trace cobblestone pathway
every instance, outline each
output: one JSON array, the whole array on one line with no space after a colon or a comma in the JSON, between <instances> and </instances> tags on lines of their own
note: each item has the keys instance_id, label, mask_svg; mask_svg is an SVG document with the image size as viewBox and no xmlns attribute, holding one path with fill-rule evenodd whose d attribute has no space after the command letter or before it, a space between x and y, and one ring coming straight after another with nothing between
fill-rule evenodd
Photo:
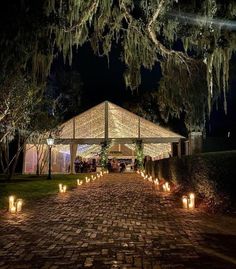
<instances>
[{"instance_id":1,"label":"cobblestone pathway","mask_svg":"<svg viewBox=\"0 0 236 269\"><path fill-rule=\"evenodd\" d=\"M218 228L213 228L205 220L207 216L197 211L193 213L184 211L174 202L170 196L157 192L149 182L145 182L136 174L108 174L101 180L84 185L65 194L59 194L39 201L33 205L27 205L22 215L14 216L4 213L0 221L0 268L34 268L49 269L66 268L125 268L162 269L166 268L227 269L236 268L234 254L226 255L221 254L222 240L217 238L221 242L217 242L213 232ZM236 247L234 238L232 248ZM229 234L227 238L233 238Z\"/></svg>"}]
</instances>

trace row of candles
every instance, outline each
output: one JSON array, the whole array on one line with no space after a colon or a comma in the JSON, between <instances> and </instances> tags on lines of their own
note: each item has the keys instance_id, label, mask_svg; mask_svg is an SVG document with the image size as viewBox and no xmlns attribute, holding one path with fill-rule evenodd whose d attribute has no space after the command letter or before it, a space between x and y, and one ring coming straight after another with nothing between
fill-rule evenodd
<instances>
[{"instance_id":1,"label":"row of candles","mask_svg":"<svg viewBox=\"0 0 236 269\"><path fill-rule=\"evenodd\" d=\"M190 193L187 195L182 196L182 205L184 209L194 209L195 207L195 195L194 193ZM146 179L150 182L151 182L155 185L159 187L159 180L156 178L157 179L153 180L152 176L147 176L149 175L145 174L145 171L139 171L138 169L137 173L141 175L144 179ZM167 182L165 182L162 186L164 192L170 192L170 184Z\"/></svg>"},{"instance_id":2,"label":"row of candles","mask_svg":"<svg viewBox=\"0 0 236 269\"><path fill-rule=\"evenodd\" d=\"M153 180L152 176L148 176L144 171L141 171L137 170L137 173L141 175L142 177L150 182L151 182L159 188L160 184L158 178L154 179ZM169 182L164 182L166 183L162 184L162 188L164 192L170 192L170 186Z\"/></svg>"},{"instance_id":3,"label":"row of candles","mask_svg":"<svg viewBox=\"0 0 236 269\"><path fill-rule=\"evenodd\" d=\"M101 171L101 172L96 174L96 176L92 175L91 177L87 177L86 175L85 179L85 183L88 183L92 181L96 181L95 180L100 178L104 176L104 174L108 174L110 172L106 171ZM62 184L59 184L59 192L61 193L65 193L67 189L67 186ZM77 186L79 186L83 184L83 180L77 179Z\"/></svg>"},{"instance_id":4,"label":"row of candles","mask_svg":"<svg viewBox=\"0 0 236 269\"><path fill-rule=\"evenodd\" d=\"M18 213L22 211L23 200L21 199L16 199L15 196L11 195L10 197L9 195L9 212L12 213ZM108 174L110 172L106 171L101 171L101 172L96 174L96 176L92 175L91 178L87 177L85 177L85 182L88 183L91 181L93 181L100 178L104 176L104 174ZM66 193L67 190L67 186L60 183L59 186L59 193ZM77 179L77 184L78 186L82 185L83 181L79 179Z\"/></svg>"}]
</instances>

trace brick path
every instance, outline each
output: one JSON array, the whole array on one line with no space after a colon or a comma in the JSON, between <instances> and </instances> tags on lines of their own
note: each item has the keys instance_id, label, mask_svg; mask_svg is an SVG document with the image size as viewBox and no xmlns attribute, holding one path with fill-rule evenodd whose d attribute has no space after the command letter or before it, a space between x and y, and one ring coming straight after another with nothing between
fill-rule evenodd
<instances>
[{"instance_id":1,"label":"brick path","mask_svg":"<svg viewBox=\"0 0 236 269\"><path fill-rule=\"evenodd\" d=\"M197 211L193 213L182 210L170 195L165 195L154 190L152 184L143 180L135 174L109 174L100 181L89 183L67 193L49 197L39 201L32 205L27 205L22 215L14 216L4 213L0 221L0 268L27 268L40 269L75 268L124 268L162 269L166 268L227 269L236 268L236 264L233 253L222 251L222 240L216 241L215 233L218 229L210 225L206 219L211 217ZM227 241L232 238L232 234L225 234ZM233 241L228 243L235 244L236 233Z\"/></svg>"}]
</instances>

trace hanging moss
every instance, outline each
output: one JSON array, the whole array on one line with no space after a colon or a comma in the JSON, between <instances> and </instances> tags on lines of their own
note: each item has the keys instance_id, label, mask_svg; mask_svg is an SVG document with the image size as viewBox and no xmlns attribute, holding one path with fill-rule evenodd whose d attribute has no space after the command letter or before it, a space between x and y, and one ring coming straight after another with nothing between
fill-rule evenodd
<instances>
[{"instance_id":1,"label":"hanging moss","mask_svg":"<svg viewBox=\"0 0 236 269\"><path fill-rule=\"evenodd\" d=\"M236 34L227 27L217 25L216 19L235 20L236 12L236 4L231 1L213 0L174 1L170 0L142 0L138 1L126 0L115 1L111 0L45 0L37 4L34 10L32 4L28 0L29 14L23 14L25 19L24 23L12 21L12 26L17 27L14 41L7 30L4 34L4 43L0 44L3 53L1 58L3 67L10 66L16 61L35 77L40 80L45 80L50 71L50 67L54 58L60 51L63 55L65 61L72 65L73 57L73 47L81 47L84 43L89 42L95 53L100 56L106 56L109 63L109 54L114 44L118 43L121 48L121 60L125 63L126 67L124 78L127 88L136 89L141 83L141 68L152 69L157 62L161 62L162 72L165 78L161 84L160 94L158 99L166 119L170 115L180 116L181 111L185 111L192 101L197 107L192 110L196 113L202 113L201 117L191 114L195 120L194 124L198 124L200 118L204 121L205 115L210 113L214 100L223 91L225 98L224 107L226 112L227 108L226 92L228 88L229 70L229 62L236 47ZM207 92L201 88L204 98L204 105L208 104L206 109L200 109L194 99L198 97L198 91L192 85L197 79L201 67L205 70L205 77L201 72ZM182 79L178 83L178 94L175 89L175 82L172 86L168 81L174 81L170 78L177 73ZM175 51L176 42L183 46L183 52ZM29 17L31 26L28 31L24 31ZM190 19L183 19L186 13ZM202 67L203 61L206 68ZM199 124L201 129L202 123Z\"/></svg>"}]
</instances>

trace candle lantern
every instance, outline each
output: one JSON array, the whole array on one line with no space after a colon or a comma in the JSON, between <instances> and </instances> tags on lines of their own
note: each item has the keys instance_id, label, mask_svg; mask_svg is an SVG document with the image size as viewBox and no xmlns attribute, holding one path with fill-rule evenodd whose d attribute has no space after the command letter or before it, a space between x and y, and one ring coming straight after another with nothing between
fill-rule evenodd
<instances>
[{"instance_id":1,"label":"candle lantern","mask_svg":"<svg viewBox=\"0 0 236 269\"><path fill-rule=\"evenodd\" d=\"M16 204L16 210L17 212L21 212L22 210L23 200L21 199L17 199Z\"/></svg>"},{"instance_id":2,"label":"candle lantern","mask_svg":"<svg viewBox=\"0 0 236 269\"><path fill-rule=\"evenodd\" d=\"M16 213L16 206L14 204L10 209L10 213Z\"/></svg>"},{"instance_id":3,"label":"candle lantern","mask_svg":"<svg viewBox=\"0 0 236 269\"><path fill-rule=\"evenodd\" d=\"M78 186L82 185L82 180L77 179L77 184Z\"/></svg>"},{"instance_id":4,"label":"candle lantern","mask_svg":"<svg viewBox=\"0 0 236 269\"><path fill-rule=\"evenodd\" d=\"M21 199L17 199L15 202L15 198L14 196L10 196L9 199L9 212L12 213L17 213L22 211L23 200Z\"/></svg>"},{"instance_id":5,"label":"candle lantern","mask_svg":"<svg viewBox=\"0 0 236 269\"><path fill-rule=\"evenodd\" d=\"M188 204L190 209L194 209L195 207L195 197L194 193L190 193L189 196L189 204Z\"/></svg>"},{"instance_id":6,"label":"candle lantern","mask_svg":"<svg viewBox=\"0 0 236 269\"><path fill-rule=\"evenodd\" d=\"M65 193L67 189L67 186L65 185L59 184L59 192L61 193Z\"/></svg>"},{"instance_id":7,"label":"candle lantern","mask_svg":"<svg viewBox=\"0 0 236 269\"><path fill-rule=\"evenodd\" d=\"M11 211L11 209L14 205L15 197L14 196L10 196L9 199L9 211Z\"/></svg>"},{"instance_id":8,"label":"candle lantern","mask_svg":"<svg viewBox=\"0 0 236 269\"><path fill-rule=\"evenodd\" d=\"M170 190L170 184L167 182L163 184L163 188L164 192L169 192Z\"/></svg>"},{"instance_id":9,"label":"candle lantern","mask_svg":"<svg viewBox=\"0 0 236 269\"><path fill-rule=\"evenodd\" d=\"M186 209L188 208L188 197L187 196L183 196L182 199L183 208Z\"/></svg>"}]
</instances>

